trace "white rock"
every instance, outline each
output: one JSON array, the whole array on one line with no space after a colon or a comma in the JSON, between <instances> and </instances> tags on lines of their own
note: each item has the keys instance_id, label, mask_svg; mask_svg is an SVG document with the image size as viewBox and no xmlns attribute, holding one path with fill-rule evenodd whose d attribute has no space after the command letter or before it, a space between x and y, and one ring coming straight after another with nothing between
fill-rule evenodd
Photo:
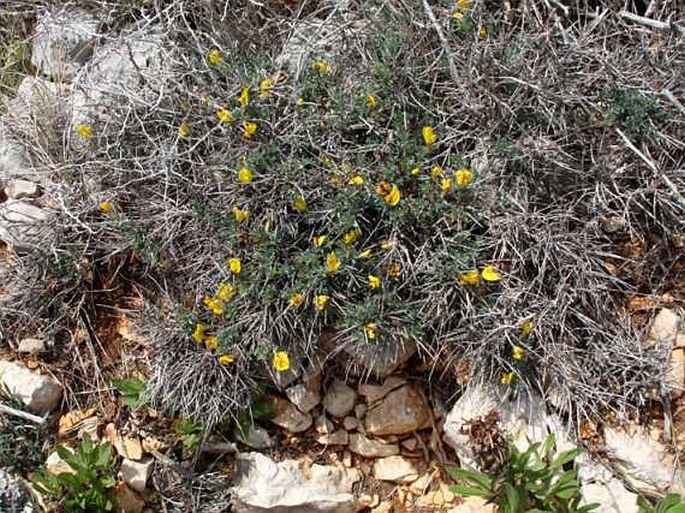
<instances>
[{"instance_id":1,"label":"white rock","mask_svg":"<svg viewBox=\"0 0 685 513\"><path fill-rule=\"evenodd\" d=\"M0 239L18 250L38 246L51 234L51 228L44 223L50 218L50 211L21 200L12 199L0 204Z\"/></svg>"},{"instance_id":2,"label":"white rock","mask_svg":"<svg viewBox=\"0 0 685 513\"><path fill-rule=\"evenodd\" d=\"M273 447L274 442L268 433L264 428L257 426L250 426L246 437L242 437L241 430L237 430L238 439L247 445L255 449L267 449Z\"/></svg>"},{"instance_id":3,"label":"white rock","mask_svg":"<svg viewBox=\"0 0 685 513\"><path fill-rule=\"evenodd\" d=\"M351 433L349 440L349 448L351 452L367 458L377 458L398 455L400 451L398 445L385 442L381 440L371 439L360 433Z\"/></svg>"},{"instance_id":4,"label":"white rock","mask_svg":"<svg viewBox=\"0 0 685 513\"><path fill-rule=\"evenodd\" d=\"M0 183L13 178L20 177L33 173L30 163L29 154L25 145L18 141L12 134L7 124L0 120Z\"/></svg>"},{"instance_id":5,"label":"white rock","mask_svg":"<svg viewBox=\"0 0 685 513\"><path fill-rule=\"evenodd\" d=\"M346 430L338 430L329 434L325 434L318 437L317 440L318 443L324 445L347 445L349 441L349 436Z\"/></svg>"},{"instance_id":6,"label":"white rock","mask_svg":"<svg viewBox=\"0 0 685 513\"><path fill-rule=\"evenodd\" d=\"M32 181L17 179L12 179L7 181L4 192L8 198L15 199L34 198L40 195L40 189L38 184Z\"/></svg>"},{"instance_id":7,"label":"white rock","mask_svg":"<svg viewBox=\"0 0 685 513\"><path fill-rule=\"evenodd\" d=\"M85 11L64 9L57 11L47 11L40 16L36 24L31 63L44 74L56 79L69 78L91 57L96 39L99 22L95 17Z\"/></svg>"},{"instance_id":8,"label":"white rock","mask_svg":"<svg viewBox=\"0 0 685 513\"><path fill-rule=\"evenodd\" d=\"M628 491L620 480L613 478L608 483L593 483L581 485L582 504L599 503L599 507L593 510L594 513L638 513L639 509L637 505L637 494Z\"/></svg>"},{"instance_id":9,"label":"white rock","mask_svg":"<svg viewBox=\"0 0 685 513\"><path fill-rule=\"evenodd\" d=\"M343 382L336 379L332 383L328 389L323 400L323 404L327 412L335 417L342 418L349 414L354 408L357 396L357 393Z\"/></svg>"},{"instance_id":10,"label":"white rock","mask_svg":"<svg viewBox=\"0 0 685 513\"><path fill-rule=\"evenodd\" d=\"M343 421L343 425L346 430L351 431L355 430L359 427L360 423L359 419L356 419L358 418L351 416L347 416L349 417L345 417Z\"/></svg>"},{"instance_id":11,"label":"white rock","mask_svg":"<svg viewBox=\"0 0 685 513\"><path fill-rule=\"evenodd\" d=\"M275 402L277 410L277 415L271 418L271 422L293 433L298 433L307 430L311 425L313 420L310 414L300 412L293 404L285 400L279 399Z\"/></svg>"},{"instance_id":12,"label":"white rock","mask_svg":"<svg viewBox=\"0 0 685 513\"><path fill-rule=\"evenodd\" d=\"M58 475L64 473L69 473L73 474L77 472L61 458L56 451L55 451L50 454L45 463L46 471L54 475ZM73 454L74 450L66 446L62 447Z\"/></svg>"},{"instance_id":13,"label":"white rock","mask_svg":"<svg viewBox=\"0 0 685 513\"><path fill-rule=\"evenodd\" d=\"M352 492L352 486L359 478L359 472L342 467L313 464L307 468L300 462L293 460L285 460L278 463L259 453L244 453L237 456L235 483L232 493L232 501L233 511L237 513L264 513L268 512L281 513L352 513L358 511L358 505Z\"/></svg>"},{"instance_id":14,"label":"white rock","mask_svg":"<svg viewBox=\"0 0 685 513\"><path fill-rule=\"evenodd\" d=\"M556 437L556 452L562 452L574 448L560 419L555 415L547 414L544 403L540 397L532 397L522 394L514 401L510 401L502 396L495 387L490 387L472 383L458 400L445 420L444 430L446 439L456 452L463 467L476 468L476 462L473 456L469 439L467 422L472 419L484 416L493 410L500 414L500 426L504 432L511 436L519 450L526 450L532 443L543 442L551 432Z\"/></svg>"},{"instance_id":15,"label":"white rock","mask_svg":"<svg viewBox=\"0 0 685 513\"><path fill-rule=\"evenodd\" d=\"M154 464L154 460L150 459L140 462L134 461L124 458L121 464L120 472L122 480L132 489L140 493L144 492L146 488L146 484L148 479L151 474Z\"/></svg>"},{"instance_id":16,"label":"white rock","mask_svg":"<svg viewBox=\"0 0 685 513\"><path fill-rule=\"evenodd\" d=\"M7 110L8 114L14 122L23 121L22 127L29 129L46 130L64 119L68 112L67 98L71 87L61 83L56 83L40 77L26 76L22 81L17 89L15 96L8 104Z\"/></svg>"},{"instance_id":17,"label":"white rock","mask_svg":"<svg viewBox=\"0 0 685 513\"><path fill-rule=\"evenodd\" d=\"M392 391L407 383L407 380L396 376L386 378L382 385L373 385L363 384L359 386L359 394L365 397L367 403L371 404L385 397Z\"/></svg>"},{"instance_id":18,"label":"white rock","mask_svg":"<svg viewBox=\"0 0 685 513\"><path fill-rule=\"evenodd\" d=\"M6 389L9 394L18 399L29 408L39 413L47 413L53 410L59 405L62 395L62 387L51 377L29 370L22 366L12 362L0 361L0 385Z\"/></svg>"},{"instance_id":19,"label":"white rock","mask_svg":"<svg viewBox=\"0 0 685 513\"><path fill-rule=\"evenodd\" d=\"M647 346L650 347L656 344L662 344L668 347L674 345L676 336L678 332L680 322L680 318L678 314L672 310L667 308L662 308L652 322L649 331L647 341Z\"/></svg>"},{"instance_id":20,"label":"white rock","mask_svg":"<svg viewBox=\"0 0 685 513\"><path fill-rule=\"evenodd\" d=\"M421 396L413 386L404 386L391 392L376 406L369 409L366 413L364 423L367 433L375 435L402 435L422 428L430 418L430 412Z\"/></svg>"},{"instance_id":21,"label":"white rock","mask_svg":"<svg viewBox=\"0 0 685 513\"><path fill-rule=\"evenodd\" d=\"M664 445L651 438L646 430L639 428L632 436L612 428L604 428L606 456L611 466L633 490L641 494L651 496L662 495L670 491L681 494L685 493L683 474L676 466L676 458Z\"/></svg>"},{"instance_id":22,"label":"white rock","mask_svg":"<svg viewBox=\"0 0 685 513\"><path fill-rule=\"evenodd\" d=\"M676 348L672 350L671 357L669 361L669 368L667 384L671 392L671 396L674 398L682 394L685 383L685 349L681 348Z\"/></svg>"},{"instance_id":23,"label":"white rock","mask_svg":"<svg viewBox=\"0 0 685 513\"><path fill-rule=\"evenodd\" d=\"M21 340L18 345L18 352L22 353L37 354L45 351L45 343L42 339L34 338L27 338Z\"/></svg>"},{"instance_id":24,"label":"white rock","mask_svg":"<svg viewBox=\"0 0 685 513\"><path fill-rule=\"evenodd\" d=\"M418 471L412 462L401 456L389 456L375 461L373 467L373 476L377 479L385 481L390 481L402 484L408 484L418 479Z\"/></svg>"},{"instance_id":25,"label":"white rock","mask_svg":"<svg viewBox=\"0 0 685 513\"><path fill-rule=\"evenodd\" d=\"M302 383L286 389L286 394L288 398L298 409L304 413L307 413L317 406L320 402L320 398L319 394L311 391Z\"/></svg>"},{"instance_id":26,"label":"white rock","mask_svg":"<svg viewBox=\"0 0 685 513\"><path fill-rule=\"evenodd\" d=\"M72 129L79 124L86 123L108 122L116 110L149 103L156 99L173 75L171 57L168 53L163 34L149 29L133 30L109 41L98 48L92 60L77 75L74 80L72 96Z\"/></svg>"}]
</instances>

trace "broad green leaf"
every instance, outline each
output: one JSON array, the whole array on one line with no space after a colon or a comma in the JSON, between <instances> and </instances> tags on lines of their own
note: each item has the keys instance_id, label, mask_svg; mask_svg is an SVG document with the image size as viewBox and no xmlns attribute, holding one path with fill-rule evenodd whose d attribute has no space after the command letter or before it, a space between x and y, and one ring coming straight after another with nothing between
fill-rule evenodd
<instances>
[{"instance_id":1,"label":"broad green leaf","mask_svg":"<svg viewBox=\"0 0 685 513\"><path fill-rule=\"evenodd\" d=\"M581 452L577 449L573 449L560 454L549 466L552 469L558 468L569 462L573 461Z\"/></svg>"},{"instance_id":2,"label":"broad green leaf","mask_svg":"<svg viewBox=\"0 0 685 513\"><path fill-rule=\"evenodd\" d=\"M460 485L452 485L449 490L456 495L465 496L463 497L474 496L478 496L486 499L490 498L490 491L479 488L472 487Z\"/></svg>"}]
</instances>

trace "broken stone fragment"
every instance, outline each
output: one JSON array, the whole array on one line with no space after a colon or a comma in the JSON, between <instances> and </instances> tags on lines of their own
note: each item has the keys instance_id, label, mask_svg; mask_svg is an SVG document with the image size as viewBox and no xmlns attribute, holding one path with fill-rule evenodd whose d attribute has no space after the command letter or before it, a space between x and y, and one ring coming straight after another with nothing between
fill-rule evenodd
<instances>
[{"instance_id":1,"label":"broken stone fragment","mask_svg":"<svg viewBox=\"0 0 685 513\"><path fill-rule=\"evenodd\" d=\"M411 483L419 478L417 470L413 463L407 459L401 456L390 456L376 460L373 466L373 475L376 479L395 482L401 484L406 484Z\"/></svg>"},{"instance_id":2,"label":"broken stone fragment","mask_svg":"<svg viewBox=\"0 0 685 513\"><path fill-rule=\"evenodd\" d=\"M323 400L323 404L327 412L338 418L342 418L349 414L354 408L357 396L357 393L343 382L336 379L332 383L328 389Z\"/></svg>"},{"instance_id":3,"label":"broken stone fragment","mask_svg":"<svg viewBox=\"0 0 685 513\"><path fill-rule=\"evenodd\" d=\"M62 388L53 378L28 369L16 363L4 361L0 361L0 388L4 388L9 394L22 402L25 406L38 413L49 413L59 405L62 395Z\"/></svg>"},{"instance_id":4,"label":"broken stone fragment","mask_svg":"<svg viewBox=\"0 0 685 513\"><path fill-rule=\"evenodd\" d=\"M430 412L421 396L413 386L405 386L391 392L376 406L367 411L364 422L367 433L378 436L387 435L403 435L422 428L430 418Z\"/></svg>"}]
</instances>

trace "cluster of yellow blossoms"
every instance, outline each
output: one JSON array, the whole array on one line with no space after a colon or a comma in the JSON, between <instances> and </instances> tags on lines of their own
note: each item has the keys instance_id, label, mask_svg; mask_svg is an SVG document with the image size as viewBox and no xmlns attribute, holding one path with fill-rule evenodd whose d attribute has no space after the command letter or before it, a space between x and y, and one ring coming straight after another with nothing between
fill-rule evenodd
<instances>
[{"instance_id":1,"label":"cluster of yellow blossoms","mask_svg":"<svg viewBox=\"0 0 685 513\"><path fill-rule=\"evenodd\" d=\"M511 352L511 356L514 361L518 363L524 360L526 356L526 352L524 348L518 345L513 345ZM519 324L521 338L524 339L528 337L534 328L533 322L529 319ZM505 385L510 385L514 383L516 379L516 374L513 370L503 373L501 376L500 382Z\"/></svg>"}]
</instances>

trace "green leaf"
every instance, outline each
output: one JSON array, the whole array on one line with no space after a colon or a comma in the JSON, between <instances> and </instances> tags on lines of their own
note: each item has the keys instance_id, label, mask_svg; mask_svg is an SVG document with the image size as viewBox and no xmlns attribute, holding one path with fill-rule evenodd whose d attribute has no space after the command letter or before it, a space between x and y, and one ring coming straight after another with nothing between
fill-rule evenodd
<instances>
[{"instance_id":1,"label":"green leaf","mask_svg":"<svg viewBox=\"0 0 685 513\"><path fill-rule=\"evenodd\" d=\"M504 488L508 504L512 511L517 512L521 507L523 502L520 495L520 492L509 483L505 483Z\"/></svg>"},{"instance_id":2,"label":"green leaf","mask_svg":"<svg viewBox=\"0 0 685 513\"><path fill-rule=\"evenodd\" d=\"M579 449L573 449L562 453L550 464L549 468L553 469L561 467L565 464L574 460L580 453Z\"/></svg>"},{"instance_id":3,"label":"green leaf","mask_svg":"<svg viewBox=\"0 0 685 513\"><path fill-rule=\"evenodd\" d=\"M492 479L486 475L482 473L469 470L461 468L451 468L450 473L455 479L460 480L465 480L475 484L482 488L487 490L491 490L492 484Z\"/></svg>"},{"instance_id":4,"label":"green leaf","mask_svg":"<svg viewBox=\"0 0 685 513\"><path fill-rule=\"evenodd\" d=\"M465 497L472 496L476 496L488 499L491 497L490 491L479 488L465 486L459 485L454 485L450 487L450 491L456 495L464 496Z\"/></svg>"},{"instance_id":5,"label":"green leaf","mask_svg":"<svg viewBox=\"0 0 685 513\"><path fill-rule=\"evenodd\" d=\"M601 504L599 503L592 503L585 505L578 508L576 512L581 513L589 512L601 506Z\"/></svg>"}]
</instances>

